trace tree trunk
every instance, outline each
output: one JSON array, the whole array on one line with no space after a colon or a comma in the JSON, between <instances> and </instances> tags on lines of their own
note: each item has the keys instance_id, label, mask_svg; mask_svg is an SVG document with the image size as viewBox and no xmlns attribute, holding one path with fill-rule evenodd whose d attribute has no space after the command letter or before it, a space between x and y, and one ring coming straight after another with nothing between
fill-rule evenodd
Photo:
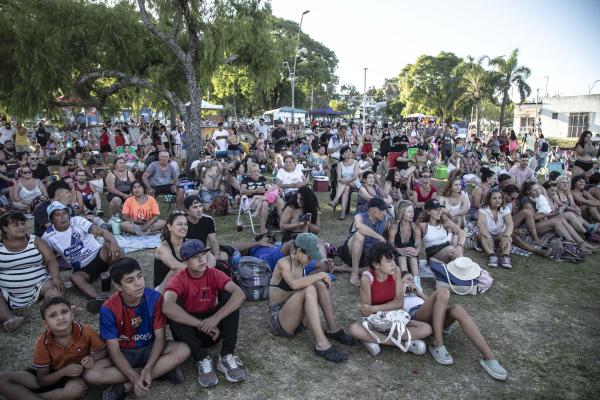
<instances>
[{"instance_id":1,"label":"tree trunk","mask_svg":"<svg viewBox=\"0 0 600 400\"><path fill-rule=\"evenodd\" d=\"M176 125L177 110L175 106L173 105L171 105L170 110L170 120L171 128L175 127L177 124Z\"/></svg>"},{"instance_id":2,"label":"tree trunk","mask_svg":"<svg viewBox=\"0 0 600 400\"><path fill-rule=\"evenodd\" d=\"M476 134L478 138L480 132L480 128L479 109L479 104L478 101L475 105L475 109L476 127Z\"/></svg>"},{"instance_id":3,"label":"tree trunk","mask_svg":"<svg viewBox=\"0 0 600 400\"><path fill-rule=\"evenodd\" d=\"M499 120L500 118L499 125L499 133L503 132L502 131L504 120L507 102L508 96L508 92L506 89L503 93L502 101L501 106L500 115Z\"/></svg>"},{"instance_id":4,"label":"tree trunk","mask_svg":"<svg viewBox=\"0 0 600 400\"><path fill-rule=\"evenodd\" d=\"M189 171L192 162L198 159L199 155L204 147L205 141L201 131L201 120L200 116L201 106L201 92L196 82L188 82L188 89L190 93L190 104L187 108L184 116L186 128L185 142L186 148L186 166L185 170Z\"/></svg>"}]
</instances>

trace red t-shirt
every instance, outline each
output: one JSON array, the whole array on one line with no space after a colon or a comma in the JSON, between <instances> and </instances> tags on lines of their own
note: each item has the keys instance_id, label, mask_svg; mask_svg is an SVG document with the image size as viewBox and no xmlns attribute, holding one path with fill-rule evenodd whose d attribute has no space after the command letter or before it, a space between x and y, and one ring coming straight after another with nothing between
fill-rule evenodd
<instances>
[{"instance_id":1,"label":"red t-shirt","mask_svg":"<svg viewBox=\"0 0 600 400\"><path fill-rule=\"evenodd\" d=\"M122 135L116 135L114 139L115 140L115 144L117 147L121 146L125 146L125 137Z\"/></svg>"},{"instance_id":2,"label":"red t-shirt","mask_svg":"<svg viewBox=\"0 0 600 400\"><path fill-rule=\"evenodd\" d=\"M110 136L107 132L103 132L100 136L99 145L101 146L110 144L109 143Z\"/></svg>"},{"instance_id":3,"label":"red t-shirt","mask_svg":"<svg viewBox=\"0 0 600 400\"><path fill-rule=\"evenodd\" d=\"M371 305L378 305L387 303L395 299L395 279L393 275L389 275L384 282L380 282L376 279L374 269L370 269L364 273L371 281Z\"/></svg>"},{"instance_id":4,"label":"red t-shirt","mask_svg":"<svg viewBox=\"0 0 600 400\"><path fill-rule=\"evenodd\" d=\"M191 314L208 312L216 308L218 291L223 290L225 286L231 279L228 275L210 266L200 278L193 278L189 273L187 268L179 272L172 277L167 284L165 291L172 291L177 294L178 302L187 312Z\"/></svg>"},{"instance_id":5,"label":"red t-shirt","mask_svg":"<svg viewBox=\"0 0 600 400\"><path fill-rule=\"evenodd\" d=\"M417 201L420 202L425 202L431 199L434 193L438 192L437 188L435 186L431 185L430 184L431 189L427 196L424 196L421 191L421 190L420 186L414 189L417 194Z\"/></svg>"}]
</instances>

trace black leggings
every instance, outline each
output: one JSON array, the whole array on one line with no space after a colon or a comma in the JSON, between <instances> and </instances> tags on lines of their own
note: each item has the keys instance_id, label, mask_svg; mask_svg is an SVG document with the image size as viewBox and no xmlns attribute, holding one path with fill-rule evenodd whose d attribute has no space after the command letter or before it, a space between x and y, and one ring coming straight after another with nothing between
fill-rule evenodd
<instances>
[{"instance_id":1,"label":"black leggings","mask_svg":"<svg viewBox=\"0 0 600 400\"><path fill-rule=\"evenodd\" d=\"M213 346L217 343L222 340L221 355L233 354L236 346L239 321L239 310L235 310L221 321L218 325L220 333L216 340L195 327L170 320L169 323L174 339L186 343L190 348L195 362L202 360L208 355L206 349ZM205 319L215 314L229 299L231 295L227 292L223 292L219 297L219 305L213 310L208 312L191 314L193 316L200 319Z\"/></svg>"}]
</instances>

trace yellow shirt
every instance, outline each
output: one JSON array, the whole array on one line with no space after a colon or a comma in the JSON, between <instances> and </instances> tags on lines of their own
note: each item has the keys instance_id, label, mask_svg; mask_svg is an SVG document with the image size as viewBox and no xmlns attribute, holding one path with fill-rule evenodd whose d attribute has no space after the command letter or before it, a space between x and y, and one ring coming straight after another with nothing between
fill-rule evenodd
<instances>
[{"instance_id":1,"label":"yellow shirt","mask_svg":"<svg viewBox=\"0 0 600 400\"><path fill-rule=\"evenodd\" d=\"M25 146L29 145L28 140L27 134L27 130L25 127L21 127L16 129L16 136L15 145L18 146Z\"/></svg>"}]
</instances>

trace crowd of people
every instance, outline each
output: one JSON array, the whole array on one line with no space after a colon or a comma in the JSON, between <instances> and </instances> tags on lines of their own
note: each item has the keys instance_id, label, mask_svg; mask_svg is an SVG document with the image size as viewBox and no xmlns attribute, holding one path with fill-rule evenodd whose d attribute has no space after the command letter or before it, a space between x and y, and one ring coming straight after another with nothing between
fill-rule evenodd
<instances>
[{"instance_id":1,"label":"crowd of people","mask_svg":"<svg viewBox=\"0 0 600 400\"><path fill-rule=\"evenodd\" d=\"M410 314L408 351L421 356L428 351L436 362L447 366L454 362L443 340L456 321L482 356L481 367L493 378L506 381L507 375L467 311L461 305L448 305L450 291L441 287L427 297L420 284L419 257L448 264L463 258L465 247L486 253L488 267L511 269L513 254L558 258L553 238L574 244L584 256L597 250L600 239L600 175L597 170L598 143L589 131L582 132L573 151L573 163L551 172L546 168L554 153L540 131L518 139L513 131L458 137L455 128L432 122L406 122L395 125L373 123L363 127L356 123L312 124L305 130L301 120L288 131L283 121L276 121L273 130L262 120L243 135L232 125L219 124L198 159L186 171L184 129L141 121L138 142L128 137L127 126L104 127L97 141L74 128L57 146L42 122L30 138L22 125L3 120L0 132L0 291L0 321L6 331L17 333L24 319L13 311L42 301L41 315L47 329L36 342L32 371L0 373L0 393L7 398L79 398L87 385L110 385L103 393L103 399L120 399L130 392L142 397L150 391L154 379L162 377L178 385L184 381L179 365L192 355L201 387L218 384L217 368L231 383L245 380L244 364L235 353L244 292L223 266L232 265L237 254L257 257L270 267L269 324L273 335L291 337L308 327L314 338L314 354L337 364L349 357L331 341L350 346L360 341L374 357L381 351L378 344L393 344L384 336L367 331L360 320L345 330L337 323L330 287L335 276L348 271L351 284L359 288L360 315L366 317L377 312L403 309ZM123 234L140 236L160 234L161 242L155 253L151 285L147 285L137 260L125 256L114 235ZM217 236L215 218L225 214L240 214L240 209L258 218L259 235L251 242L222 243ZM99 314L99 331L75 321L58 265L69 267L71 284L88 298L87 311ZM353 213L347 237L337 248L323 239L322 213L337 212L341 221ZM331 210L320 210L316 182L327 182ZM216 363L206 351L219 341L223 345ZM161 216L160 202L174 203L175 211ZM27 219L34 217L34 234L28 232ZM166 340L167 324L174 340Z\"/></svg>"}]
</instances>

